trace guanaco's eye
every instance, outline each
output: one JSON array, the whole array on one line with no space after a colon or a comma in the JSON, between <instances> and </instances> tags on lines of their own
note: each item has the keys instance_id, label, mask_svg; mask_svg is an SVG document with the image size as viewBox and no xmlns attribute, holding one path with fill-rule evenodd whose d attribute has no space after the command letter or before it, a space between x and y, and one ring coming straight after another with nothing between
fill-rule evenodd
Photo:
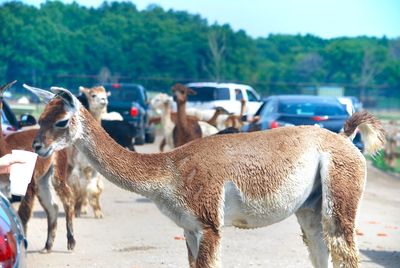
<instances>
[{"instance_id":1,"label":"guanaco's eye","mask_svg":"<svg viewBox=\"0 0 400 268\"><path fill-rule=\"evenodd\" d=\"M97 96L93 94L92 97L93 98L95 98Z\"/></svg>"},{"instance_id":2,"label":"guanaco's eye","mask_svg":"<svg viewBox=\"0 0 400 268\"><path fill-rule=\"evenodd\" d=\"M60 128L66 128L68 124L69 120L70 119L65 119L67 120L62 120L55 123L55 127Z\"/></svg>"}]
</instances>

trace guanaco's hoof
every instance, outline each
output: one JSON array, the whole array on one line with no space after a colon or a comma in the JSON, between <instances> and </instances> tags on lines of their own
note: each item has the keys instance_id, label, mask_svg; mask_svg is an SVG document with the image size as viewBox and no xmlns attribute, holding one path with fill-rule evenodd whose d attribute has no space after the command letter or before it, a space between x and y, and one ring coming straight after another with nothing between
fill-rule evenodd
<instances>
[{"instance_id":1,"label":"guanaco's hoof","mask_svg":"<svg viewBox=\"0 0 400 268\"><path fill-rule=\"evenodd\" d=\"M76 243L75 239L73 238L72 238L68 240L68 246L67 244L68 250L72 250L70 251L74 250Z\"/></svg>"},{"instance_id":2,"label":"guanaco's hoof","mask_svg":"<svg viewBox=\"0 0 400 268\"><path fill-rule=\"evenodd\" d=\"M103 214L100 210L99 212L95 212L94 218L95 217L97 219L103 218Z\"/></svg>"}]
</instances>

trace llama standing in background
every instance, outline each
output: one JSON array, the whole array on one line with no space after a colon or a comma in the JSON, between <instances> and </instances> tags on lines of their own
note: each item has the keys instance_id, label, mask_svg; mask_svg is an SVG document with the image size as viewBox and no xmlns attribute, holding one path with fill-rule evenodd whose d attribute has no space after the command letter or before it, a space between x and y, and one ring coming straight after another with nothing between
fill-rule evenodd
<instances>
[{"instance_id":1,"label":"llama standing in background","mask_svg":"<svg viewBox=\"0 0 400 268\"><path fill-rule=\"evenodd\" d=\"M150 104L155 111L160 114L161 119L162 133L164 137L159 146L159 149L162 153L166 144L170 149L174 149L173 135L173 131L175 124L171 117L172 109L171 107L173 102L172 97L164 93L160 93L152 98Z\"/></svg>"},{"instance_id":2,"label":"llama standing in background","mask_svg":"<svg viewBox=\"0 0 400 268\"><path fill-rule=\"evenodd\" d=\"M180 84L175 84L172 89L176 97L177 107L177 117L176 124L173 130L173 135L174 147L178 147L191 141L202 137L202 132L197 120L189 120L189 119L186 113L186 102L188 94L197 94L193 90Z\"/></svg>"},{"instance_id":3,"label":"llama standing in background","mask_svg":"<svg viewBox=\"0 0 400 268\"><path fill-rule=\"evenodd\" d=\"M37 196L46 213L48 226L47 231L47 237L44 250L51 251L54 241L57 227L58 207L56 199L54 195L53 186L63 205L66 219L67 235L68 242L67 246L69 250L73 250L76 244L74 236L73 227L74 208L73 203L73 193L67 183L67 157L65 149L56 152L46 159L40 158L37 159L35 167L30 184L28 186L27 191L21 202L18 210L19 218L20 216L26 235L28 222L32 214L35 196ZM38 129L31 129L20 132L13 133L4 138L1 129L1 119L0 122L0 156L10 153L14 149L32 151L32 143L34 138L38 133ZM2 113L2 101L4 92L17 81L15 81L0 87L0 110ZM8 181L8 174L5 179Z\"/></svg>"},{"instance_id":4,"label":"llama standing in background","mask_svg":"<svg viewBox=\"0 0 400 268\"><path fill-rule=\"evenodd\" d=\"M161 93L154 96L151 101L151 105L154 110L161 115L160 121L164 138L162 140L159 146L159 149L162 153L166 144L170 149L174 148L173 132L177 118L177 114L172 112L172 97L164 93ZM193 121L197 121L200 127L201 131L203 137L209 136L217 133L218 129L212 125L207 122L202 121L198 121L198 119L193 116L188 116L186 120Z\"/></svg>"},{"instance_id":5,"label":"llama standing in background","mask_svg":"<svg viewBox=\"0 0 400 268\"><path fill-rule=\"evenodd\" d=\"M218 119L223 115L227 116L230 113L227 110L222 107L214 107L215 111L211 118L206 121L209 124L215 127L220 130L218 127ZM225 122L227 118L223 120Z\"/></svg>"},{"instance_id":6,"label":"llama standing in background","mask_svg":"<svg viewBox=\"0 0 400 268\"><path fill-rule=\"evenodd\" d=\"M136 133L136 128L128 122L124 121L122 116L117 112L107 112L108 98L109 93L105 91L104 87L99 86L90 89L82 87L80 87L81 94L77 97L87 110L88 109L98 122L101 122L102 126L111 137L118 143L122 146L132 151L136 151L133 144ZM94 95L90 95L90 91L94 91Z\"/></svg>"},{"instance_id":7,"label":"llama standing in background","mask_svg":"<svg viewBox=\"0 0 400 268\"><path fill-rule=\"evenodd\" d=\"M355 113L347 120L341 135L316 126L282 127L266 131L228 135L217 135L195 140L170 152L154 154L141 154L123 149L112 140L67 89L52 87L54 94L46 93L53 97L39 119L40 130L33 144L36 153L45 158L55 151L74 144L107 179L122 188L138 193L151 199L163 213L184 229L190 267L220 267L221 227L231 225L241 228L255 228L270 225L295 214L303 232L303 239L309 250L312 263L315 267L328 267L330 254L334 267L359 267L358 251L355 239L355 221L366 181L366 159L350 140L357 127L364 139L366 152L374 154L384 146L384 132L379 121L367 112ZM41 91L25 85L31 91Z\"/></svg>"},{"instance_id":8,"label":"llama standing in background","mask_svg":"<svg viewBox=\"0 0 400 268\"><path fill-rule=\"evenodd\" d=\"M244 123L243 120L244 112L246 109L246 101L245 99L241 99L241 108L240 113L239 115L235 115L233 114L229 115L227 119L225 120L224 124L226 128L234 128L238 130L239 130L243 127Z\"/></svg>"},{"instance_id":9,"label":"llama standing in background","mask_svg":"<svg viewBox=\"0 0 400 268\"><path fill-rule=\"evenodd\" d=\"M79 217L82 214L87 214L87 209L88 203L92 206L95 218L102 218L103 214L101 210L100 201L100 196L104 188L104 184L102 180L102 176L96 171L88 161L85 155L80 152L74 147L69 147L69 158L68 160L71 172L69 176L68 182L74 191L75 201L75 215ZM101 86L91 88L79 87L80 93L85 95L88 105L88 110L97 122L100 124L101 122L102 115L107 113L107 106L108 102L106 90Z\"/></svg>"}]
</instances>

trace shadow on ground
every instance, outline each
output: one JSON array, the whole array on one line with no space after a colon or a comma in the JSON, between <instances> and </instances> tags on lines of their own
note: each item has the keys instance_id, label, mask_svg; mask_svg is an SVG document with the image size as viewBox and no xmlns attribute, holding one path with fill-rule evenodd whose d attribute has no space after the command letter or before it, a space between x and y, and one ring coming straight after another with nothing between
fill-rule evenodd
<instances>
[{"instance_id":1,"label":"shadow on ground","mask_svg":"<svg viewBox=\"0 0 400 268\"><path fill-rule=\"evenodd\" d=\"M36 218L43 219L47 218L46 213L43 211L34 211L33 213L33 217ZM65 213L63 212L58 212L58 218L65 218Z\"/></svg>"},{"instance_id":2,"label":"shadow on ground","mask_svg":"<svg viewBox=\"0 0 400 268\"><path fill-rule=\"evenodd\" d=\"M389 268L396 268L400 267L400 252L398 251L370 250L366 249L368 250L360 250L361 253L366 256L369 260L362 261L365 263L372 262L381 265L382 267Z\"/></svg>"}]
</instances>

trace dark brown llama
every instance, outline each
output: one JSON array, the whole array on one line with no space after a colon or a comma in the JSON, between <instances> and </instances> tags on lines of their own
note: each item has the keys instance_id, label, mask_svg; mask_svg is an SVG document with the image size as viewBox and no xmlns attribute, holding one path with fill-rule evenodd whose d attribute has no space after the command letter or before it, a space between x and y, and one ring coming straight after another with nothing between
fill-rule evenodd
<instances>
[{"instance_id":1,"label":"dark brown llama","mask_svg":"<svg viewBox=\"0 0 400 268\"><path fill-rule=\"evenodd\" d=\"M191 141L202 137L202 132L199 124L197 120L189 120L186 111L186 102L188 94L196 94L196 92L187 87L183 86L184 85L178 83L178 84L174 85L172 89L175 95L177 104L177 117L176 124L173 130L173 139L175 148Z\"/></svg>"}]
</instances>

